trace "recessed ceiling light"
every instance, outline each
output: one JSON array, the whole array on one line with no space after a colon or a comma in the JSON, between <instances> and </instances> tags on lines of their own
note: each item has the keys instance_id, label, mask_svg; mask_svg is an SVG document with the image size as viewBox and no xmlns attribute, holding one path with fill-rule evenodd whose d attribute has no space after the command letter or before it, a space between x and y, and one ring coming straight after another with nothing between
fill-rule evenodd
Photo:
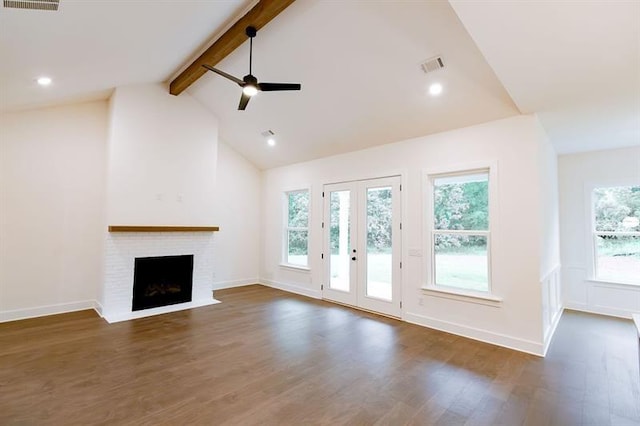
<instances>
[{"instance_id":1,"label":"recessed ceiling light","mask_svg":"<svg viewBox=\"0 0 640 426\"><path fill-rule=\"evenodd\" d=\"M52 83L52 79L48 77L44 76L37 78L37 83L42 86L47 86L51 84Z\"/></svg>"},{"instance_id":2,"label":"recessed ceiling light","mask_svg":"<svg viewBox=\"0 0 640 426\"><path fill-rule=\"evenodd\" d=\"M265 138L267 144L272 147L276 145L275 133L271 130L266 130L262 132L261 133L262 137Z\"/></svg>"},{"instance_id":3,"label":"recessed ceiling light","mask_svg":"<svg viewBox=\"0 0 640 426\"><path fill-rule=\"evenodd\" d=\"M433 96L437 96L441 94L443 90L443 86L439 83L434 83L429 86L429 94Z\"/></svg>"}]
</instances>

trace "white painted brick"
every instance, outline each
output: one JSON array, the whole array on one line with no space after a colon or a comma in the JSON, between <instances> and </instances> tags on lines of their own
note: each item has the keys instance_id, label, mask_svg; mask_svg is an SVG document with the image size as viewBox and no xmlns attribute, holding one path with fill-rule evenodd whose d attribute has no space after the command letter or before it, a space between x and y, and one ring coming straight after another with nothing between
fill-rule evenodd
<instances>
[{"instance_id":1,"label":"white painted brick","mask_svg":"<svg viewBox=\"0 0 640 426\"><path fill-rule=\"evenodd\" d=\"M193 302L208 300L213 297L211 292L214 268L214 237L212 233L193 232L175 233L159 233L111 233L107 235L105 251L105 268L103 286L103 312L106 317L123 317L132 316L133 278L135 258L180 255L194 255L193 287Z\"/></svg>"}]
</instances>

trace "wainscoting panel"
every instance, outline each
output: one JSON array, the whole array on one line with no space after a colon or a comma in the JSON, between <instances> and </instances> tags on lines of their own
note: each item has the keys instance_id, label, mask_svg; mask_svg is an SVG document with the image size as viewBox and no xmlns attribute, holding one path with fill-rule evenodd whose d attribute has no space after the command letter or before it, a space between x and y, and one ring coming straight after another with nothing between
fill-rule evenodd
<instances>
[{"instance_id":1,"label":"wainscoting panel","mask_svg":"<svg viewBox=\"0 0 640 426\"><path fill-rule=\"evenodd\" d=\"M576 310L627 318L631 318L631 314L640 312L640 286L597 281L588 279L586 269L579 266L570 266L562 269L566 284L563 298L565 307Z\"/></svg>"},{"instance_id":2,"label":"wainscoting panel","mask_svg":"<svg viewBox=\"0 0 640 426\"><path fill-rule=\"evenodd\" d=\"M544 345L544 353L546 353L556 328L560 320L563 308L561 293L560 277L561 273L561 267L559 263L541 279L541 285L543 309L543 315Z\"/></svg>"}]
</instances>

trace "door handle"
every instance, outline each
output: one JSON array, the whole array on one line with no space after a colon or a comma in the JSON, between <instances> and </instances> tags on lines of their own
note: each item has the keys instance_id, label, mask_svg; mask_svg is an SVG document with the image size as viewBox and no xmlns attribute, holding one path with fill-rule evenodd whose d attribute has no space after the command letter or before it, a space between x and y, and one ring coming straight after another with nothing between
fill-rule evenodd
<instances>
[{"instance_id":1,"label":"door handle","mask_svg":"<svg viewBox=\"0 0 640 426\"><path fill-rule=\"evenodd\" d=\"M354 257L351 258L352 261L355 261L356 259L355 255Z\"/></svg>"}]
</instances>

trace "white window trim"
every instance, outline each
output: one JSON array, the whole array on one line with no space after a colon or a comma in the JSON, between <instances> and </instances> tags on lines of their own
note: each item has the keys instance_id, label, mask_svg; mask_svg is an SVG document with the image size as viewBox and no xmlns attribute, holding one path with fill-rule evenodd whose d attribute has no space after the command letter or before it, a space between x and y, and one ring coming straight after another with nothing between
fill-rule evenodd
<instances>
[{"instance_id":1,"label":"white window trim","mask_svg":"<svg viewBox=\"0 0 640 426\"><path fill-rule=\"evenodd\" d=\"M282 268L294 270L307 272L311 270L310 268L311 267L292 264L285 263L281 263L278 265Z\"/></svg>"},{"instance_id":2,"label":"white window trim","mask_svg":"<svg viewBox=\"0 0 640 426\"><path fill-rule=\"evenodd\" d=\"M445 297L456 300L493 306L501 306L503 299L494 293L494 284L492 278L492 254L495 237L499 222L498 211L498 161L487 161L462 164L436 169L426 169L422 170L423 202L423 229L425 229L423 244L426 260L423 270L424 275L422 289L423 294ZM468 290L435 284L435 254L433 248L433 236L443 230L435 230L433 226L433 183L435 178L446 176L472 174L479 172L488 173L489 179L489 229L485 231L462 231L458 230L444 231L444 233L455 233L471 235L487 235L488 290L485 292Z\"/></svg>"},{"instance_id":3,"label":"white window trim","mask_svg":"<svg viewBox=\"0 0 640 426\"><path fill-rule=\"evenodd\" d=\"M597 287L605 288L609 288L627 290L631 288L637 289L639 286L638 284L618 282L613 281L609 280L595 279L586 279L585 281L592 283Z\"/></svg>"},{"instance_id":4,"label":"white window trim","mask_svg":"<svg viewBox=\"0 0 640 426\"><path fill-rule=\"evenodd\" d=\"M584 188L586 234L588 259L587 260L587 281L596 283L609 284L632 287L636 288L640 286L640 283L619 281L614 280L597 276L597 254L596 241L597 235L625 235L640 236L640 232L598 232L595 228L594 200L593 193L596 188L604 188L626 186L639 186L640 182L633 178L623 178L621 179L608 180L602 181L585 183Z\"/></svg>"},{"instance_id":5,"label":"white window trim","mask_svg":"<svg viewBox=\"0 0 640 426\"><path fill-rule=\"evenodd\" d=\"M304 187L294 189L286 190L283 192L284 196L283 203L283 224L282 228L283 232L281 262L279 267L301 271L311 271L309 262L311 258L309 251L310 251L310 229L312 206L311 187ZM308 219L306 227L288 227L288 207L289 193L307 192L309 201L307 216ZM288 262L288 234L290 230L299 231L307 231L307 265L292 264Z\"/></svg>"},{"instance_id":6,"label":"white window trim","mask_svg":"<svg viewBox=\"0 0 640 426\"><path fill-rule=\"evenodd\" d=\"M467 291L457 288L442 286L427 285L421 289L423 294L455 300L479 304L496 307L500 307L502 303L503 299L499 297L490 294Z\"/></svg>"}]
</instances>

